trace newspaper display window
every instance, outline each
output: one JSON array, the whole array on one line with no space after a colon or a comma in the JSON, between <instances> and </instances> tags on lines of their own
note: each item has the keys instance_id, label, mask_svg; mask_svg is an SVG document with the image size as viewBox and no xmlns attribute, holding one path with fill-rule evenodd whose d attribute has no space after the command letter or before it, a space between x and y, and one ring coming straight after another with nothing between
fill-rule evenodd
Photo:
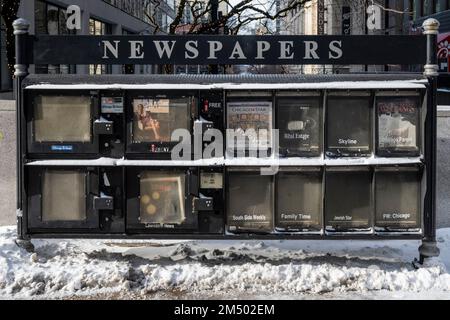
<instances>
[{"instance_id":1,"label":"newspaper display window","mask_svg":"<svg viewBox=\"0 0 450 320\"><path fill-rule=\"evenodd\" d=\"M277 182L276 227L277 231L312 231L321 229L322 219L322 172L318 169L314 170L293 172L280 172L277 176Z\"/></svg>"},{"instance_id":2,"label":"newspaper display window","mask_svg":"<svg viewBox=\"0 0 450 320\"><path fill-rule=\"evenodd\" d=\"M395 155L401 155L418 156L420 153L420 118L419 97L383 97L376 98L376 104L378 128L377 127L378 135L377 153L384 156Z\"/></svg>"},{"instance_id":3,"label":"newspaper display window","mask_svg":"<svg viewBox=\"0 0 450 320\"><path fill-rule=\"evenodd\" d=\"M190 112L192 104L196 101L190 97L185 98L145 98L133 99L132 105L133 109L132 138L134 143L147 142L171 142L171 136L174 131L178 129L184 129L190 131Z\"/></svg>"},{"instance_id":4,"label":"newspaper display window","mask_svg":"<svg viewBox=\"0 0 450 320\"><path fill-rule=\"evenodd\" d=\"M371 130L371 98L368 92L367 95L356 96L348 95L332 95L328 98L326 127L327 135L327 148L326 153L328 157L365 156L371 155L371 141L372 137Z\"/></svg>"},{"instance_id":5,"label":"newspaper display window","mask_svg":"<svg viewBox=\"0 0 450 320\"><path fill-rule=\"evenodd\" d=\"M375 176L375 228L380 231L419 229L421 225L421 215L420 202L421 204L420 172L418 168L406 168L402 169L393 169L395 170L383 169L377 170Z\"/></svg>"},{"instance_id":6,"label":"newspaper display window","mask_svg":"<svg viewBox=\"0 0 450 320\"><path fill-rule=\"evenodd\" d=\"M273 229L273 176L261 176L258 170L254 172L230 172L228 178L227 215L227 223L229 232L243 232L270 233Z\"/></svg>"},{"instance_id":7,"label":"newspaper display window","mask_svg":"<svg viewBox=\"0 0 450 320\"><path fill-rule=\"evenodd\" d=\"M181 173L152 171L146 171L141 174L140 183L140 222L146 224L162 225L166 224L181 225L191 220L185 209L185 174Z\"/></svg>"},{"instance_id":8,"label":"newspaper display window","mask_svg":"<svg viewBox=\"0 0 450 320\"><path fill-rule=\"evenodd\" d=\"M247 151L252 150L265 150L272 148L272 130L273 122L272 107L272 102L268 101L235 101L227 103L227 129L234 131L235 139L227 139L227 149L232 153L236 150L243 150Z\"/></svg>"},{"instance_id":9,"label":"newspaper display window","mask_svg":"<svg viewBox=\"0 0 450 320\"><path fill-rule=\"evenodd\" d=\"M46 222L63 221L84 221L87 217L86 212L87 208L86 203L86 196L85 173L79 171L61 170L51 170L49 169L44 171L42 185L42 221Z\"/></svg>"},{"instance_id":10,"label":"newspaper display window","mask_svg":"<svg viewBox=\"0 0 450 320\"><path fill-rule=\"evenodd\" d=\"M320 114L321 97L300 97L293 98L279 98L277 102L277 128L279 129L280 151L280 155L285 156L319 156L321 151L321 134L322 126Z\"/></svg>"},{"instance_id":11,"label":"newspaper display window","mask_svg":"<svg viewBox=\"0 0 450 320\"><path fill-rule=\"evenodd\" d=\"M369 169L356 170L346 169L330 169L326 171L325 190L325 226L327 231L356 231L369 229L371 225L372 207L371 203L372 175Z\"/></svg>"},{"instance_id":12,"label":"newspaper display window","mask_svg":"<svg viewBox=\"0 0 450 320\"><path fill-rule=\"evenodd\" d=\"M49 96L41 95L35 97L34 104L34 117L33 121L34 129L34 141L39 142L74 142L89 143L92 139L91 128L92 124L91 115L91 98L88 96Z\"/></svg>"}]
</instances>

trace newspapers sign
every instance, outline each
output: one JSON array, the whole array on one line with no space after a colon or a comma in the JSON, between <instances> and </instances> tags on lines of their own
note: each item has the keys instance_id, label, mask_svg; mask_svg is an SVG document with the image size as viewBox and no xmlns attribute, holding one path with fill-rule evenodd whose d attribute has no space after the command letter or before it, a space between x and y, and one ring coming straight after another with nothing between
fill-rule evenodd
<instances>
[{"instance_id":1,"label":"newspapers sign","mask_svg":"<svg viewBox=\"0 0 450 320\"><path fill-rule=\"evenodd\" d=\"M228 65L239 64L329 64L333 65L352 64L424 64L426 59L426 36L378 36L356 35L351 37L326 35L312 36L244 36L198 35L179 36L175 35L132 36L58 36L40 35L38 36L28 36L26 59L29 64L165 64L187 65L222 64Z\"/></svg>"}]
</instances>

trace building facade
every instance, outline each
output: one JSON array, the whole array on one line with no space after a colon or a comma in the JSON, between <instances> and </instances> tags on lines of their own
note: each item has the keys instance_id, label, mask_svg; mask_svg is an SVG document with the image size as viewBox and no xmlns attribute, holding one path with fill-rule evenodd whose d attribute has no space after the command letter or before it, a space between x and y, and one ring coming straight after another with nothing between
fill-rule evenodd
<instances>
[{"instance_id":1,"label":"building facade","mask_svg":"<svg viewBox=\"0 0 450 320\"><path fill-rule=\"evenodd\" d=\"M206 0L196 0L192 1L188 1L184 3L184 9L179 23L176 27L175 34L182 35L194 32L199 26L212 20L211 11L211 5L212 1ZM209 65L174 65L174 74L205 74L210 73ZM228 2L223 0L217 0L217 18L228 13ZM175 15L177 14L180 6L180 0L175 0ZM224 33L224 27L217 31L220 35ZM223 73L223 68L219 66L219 73Z\"/></svg>"},{"instance_id":2,"label":"building facade","mask_svg":"<svg viewBox=\"0 0 450 320\"><path fill-rule=\"evenodd\" d=\"M367 13L367 6L373 1L359 0L312 0L304 5L291 9L283 20L281 29L283 34L302 35L320 35L324 34L333 35L346 35L379 34L394 35L403 33L403 26L404 16L409 14L404 12L404 5L402 1L397 1L375 0L373 2L379 10L379 14L377 22L377 29L372 29L368 28L368 20L371 13ZM399 69L401 66L327 66L310 65L308 66L288 66L287 71L291 73L343 73L356 72L394 70ZM384 9L389 7L389 11Z\"/></svg>"},{"instance_id":3,"label":"building facade","mask_svg":"<svg viewBox=\"0 0 450 320\"><path fill-rule=\"evenodd\" d=\"M153 33L158 24L158 32L165 32L174 14L174 0L69 0L22 0L18 15L30 22L30 34L37 34L62 35L68 34L87 35L109 35L140 34ZM89 74L98 74L147 73L158 72L154 66L92 65L37 65L29 67L31 73L66 73ZM78 5L81 10L81 28L77 30L68 30L66 26L66 8L71 5Z\"/></svg>"}]
</instances>

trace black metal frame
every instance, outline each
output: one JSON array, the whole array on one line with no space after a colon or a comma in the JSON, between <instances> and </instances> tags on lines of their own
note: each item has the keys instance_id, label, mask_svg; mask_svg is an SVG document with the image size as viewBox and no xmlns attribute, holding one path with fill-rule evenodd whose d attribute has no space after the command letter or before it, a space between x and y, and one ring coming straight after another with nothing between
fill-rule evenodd
<instances>
[{"instance_id":1,"label":"black metal frame","mask_svg":"<svg viewBox=\"0 0 450 320\"><path fill-rule=\"evenodd\" d=\"M322 43L335 38L349 43L355 38L359 43L374 40L366 47L362 45L361 50L370 50L381 41L390 41L389 51L394 56L373 55L357 54L351 53L342 60L335 60L323 59L309 63L352 64L370 64L403 63L406 56L408 63L413 64L425 64L424 76L428 78L427 91L427 109L425 122L424 155L426 190L424 198L424 227L423 234L394 234L387 237L383 234L324 234L320 235L304 234L242 234L238 235L214 234L151 234L151 238L194 239L342 239L422 239L422 244L419 249L421 262L427 257L437 256L440 252L436 245L436 89L438 72L436 43L439 24L436 20L430 19L424 22L425 36L397 37L395 38L386 36L382 38L366 36L341 37L298 37L299 41L307 39L316 39ZM35 62L42 63L54 58L53 63L71 63L69 55L52 52L42 57L37 50L50 48L50 43L66 43L71 38L71 46L81 45L85 47L97 43L102 39L114 40L114 37L83 37L75 36L67 37L31 36L27 34L29 25L24 19L17 19L14 24L14 32L16 36L16 55L15 76L17 112L17 224L18 236L17 243L30 248L29 241L31 237L74 238L149 238L149 234L101 233L82 233L76 234L64 232L58 233L45 233L33 234L29 232L29 227L24 212L26 212L25 167L27 160L26 143L24 91L22 87L22 81L28 74L28 65ZM422 48L426 42L426 61L421 61L425 55L422 49L417 56L401 53L403 48L413 45ZM83 64L95 63L99 57L91 57L84 52L78 59ZM270 63L286 63L283 61L274 62L272 58ZM255 41L256 37L249 37L249 41ZM302 63L305 61L293 61L293 63ZM227 191L227 178L224 187ZM148 63L143 60L136 63ZM190 61L195 65L199 61ZM384 50L374 51L379 52L388 52ZM227 99L224 95L224 106Z\"/></svg>"}]
</instances>

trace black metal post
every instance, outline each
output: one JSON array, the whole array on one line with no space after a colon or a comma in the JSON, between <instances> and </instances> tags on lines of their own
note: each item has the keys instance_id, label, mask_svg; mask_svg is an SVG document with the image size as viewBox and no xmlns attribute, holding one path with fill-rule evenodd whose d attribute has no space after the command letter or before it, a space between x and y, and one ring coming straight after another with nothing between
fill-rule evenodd
<instances>
[{"instance_id":1,"label":"black metal post","mask_svg":"<svg viewBox=\"0 0 450 320\"><path fill-rule=\"evenodd\" d=\"M15 38L15 48L16 60L14 76L15 80L16 114L16 149L16 156L17 188L16 193L17 201L16 205L17 211L17 235L16 244L28 251L33 251L34 248L30 240L26 235L26 220L23 215L23 189L24 179L23 168L24 164L23 151L23 138L21 130L23 126L23 104L22 81L28 74L28 66L26 57L27 51L26 45L29 28L29 23L24 19L21 18L14 21L13 25Z\"/></svg>"},{"instance_id":2,"label":"black metal post","mask_svg":"<svg viewBox=\"0 0 450 320\"><path fill-rule=\"evenodd\" d=\"M437 163L436 154L437 124L437 85L438 69L437 46L437 37L440 23L435 19L427 19L423 24L424 33L427 37L427 60L424 69L424 75L428 78L429 86L427 104L427 112L425 128L425 150L426 172L426 183L427 189L425 197L424 228L424 235L421 246L419 247L420 259L419 263L423 264L425 258L436 257L440 252L436 242L436 167Z\"/></svg>"}]
</instances>

